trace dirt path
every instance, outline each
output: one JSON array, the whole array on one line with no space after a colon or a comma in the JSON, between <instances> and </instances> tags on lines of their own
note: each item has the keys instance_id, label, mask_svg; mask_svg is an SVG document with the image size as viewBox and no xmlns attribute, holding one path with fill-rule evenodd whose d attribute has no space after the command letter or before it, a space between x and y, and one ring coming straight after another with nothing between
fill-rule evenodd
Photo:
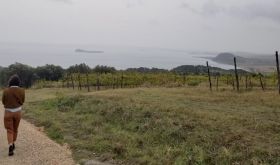
<instances>
[{"instance_id":1,"label":"dirt path","mask_svg":"<svg viewBox=\"0 0 280 165\"><path fill-rule=\"evenodd\" d=\"M3 123L4 111L2 105L0 108L0 165L59 165L72 165L75 163L71 157L71 152L65 147L63 147L51 140L43 133L39 131L36 127L24 120L21 120L19 128L18 142L17 140L16 145L15 155L11 157L8 157L8 148L6 136L6 131L3 125L5 124Z\"/></svg>"}]
</instances>

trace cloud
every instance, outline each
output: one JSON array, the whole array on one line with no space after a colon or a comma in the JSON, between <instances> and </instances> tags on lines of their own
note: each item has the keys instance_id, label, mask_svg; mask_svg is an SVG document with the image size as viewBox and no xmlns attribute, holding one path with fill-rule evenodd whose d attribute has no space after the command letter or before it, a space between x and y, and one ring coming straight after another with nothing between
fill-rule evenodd
<instances>
[{"instance_id":1,"label":"cloud","mask_svg":"<svg viewBox=\"0 0 280 165\"><path fill-rule=\"evenodd\" d=\"M197 14L201 14L199 11L194 8L189 4L185 2L184 2L180 4L179 8L191 11L192 12Z\"/></svg>"},{"instance_id":2,"label":"cloud","mask_svg":"<svg viewBox=\"0 0 280 165\"><path fill-rule=\"evenodd\" d=\"M216 15L223 12L224 10L225 12L225 8L223 6L219 5L212 0L208 0L208 1L202 4L200 8L196 8L194 7L190 4L185 2L181 3L180 8L188 10L196 14L202 15L205 16L211 16Z\"/></svg>"},{"instance_id":3,"label":"cloud","mask_svg":"<svg viewBox=\"0 0 280 165\"><path fill-rule=\"evenodd\" d=\"M191 6L188 4L189 3L183 2L180 4L180 8L187 9Z\"/></svg>"},{"instance_id":4,"label":"cloud","mask_svg":"<svg viewBox=\"0 0 280 165\"><path fill-rule=\"evenodd\" d=\"M180 6L181 8L186 9L196 14L202 15L205 16L215 16L220 14L225 15L242 18L243 19L259 19L257 18L269 19L280 23L280 11L278 8L279 4L280 6L280 1L276 0L258 1L252 2L245 4L241 5L237 3L235 4L237 5L226 6L225 4L221 3L217 3L216 1L212 0L208 0L208 1L203 3L201 6L196 8L189 4L184 2Z\"/></svg>"},{"instance_id":5,"label":"cloud","mask_svg":"<svg viewBox=\"0 0 280 165\"><path fill-rule=\"evenodd\" d=\"M125 3L126 3L126 7L129 8L137 7L141 5L143 5L143 1L141 0L126 0Z\"/></svg>"},{"instance_id":6,"label":"cloud","mask_svg":"<svg viewBox=\"0 0 280 165\"><path fill-rule=\"evenodd\" d=\"M53 0L51 1L58 2L59 2L71 4L73 1L71 0Z\"/></svg>"},{"instance_id":7,"label":"cloud","mask_svg":"<svg viewBox=\"0 0 280 165\"><path fill-rule=\"evenodd\" d=\"M251 19L262 18L270 19L276 21L280 23L280 11L278 8L279 4L280 5L279 1L276 1L272 3L255 3L249 4L245 6L239 7L234 6L229 8L227 12L228 12L228 14L236 16L243 17Z\"/></svg>"},{"instance_id":8,"label":"cloud","mask_svg":"<svg viewBox=\"0 0 280 165\"><path fill-rule=\"evenodd\" d=\"M161 24L160 21L154 18L155 19L150 19L148 22L148 24L153 26L157 26Z\"/></svg>"},{"instance_id":9,"label":"cloud","mask_svg":"<svg viewBox=\"0 0 280 165\"><path fill-rule=\"evenodd\" d=\"M214 1L211 0L203 4L202 9L202 14L207 15L216 15L225 11L225 8L222 6L221 6L214 2Z\"/></svg>"}]
</instances>

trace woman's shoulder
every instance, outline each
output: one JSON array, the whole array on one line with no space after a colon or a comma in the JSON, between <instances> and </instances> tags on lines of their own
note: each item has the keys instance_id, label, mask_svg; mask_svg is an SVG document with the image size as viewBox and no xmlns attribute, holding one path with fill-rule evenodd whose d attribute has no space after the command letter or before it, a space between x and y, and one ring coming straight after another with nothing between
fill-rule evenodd
<instances>
[{"instance_id":1,"label":"woman's shoulder","mask_svg":"<svg viewBox=\"0 0 280 165\"><path fill-rule=\"evenodd\" d=\"M9 91L19 92L23 92L26 90L24 88L18 87L9 87L5 89L4 88L4 92L6 89L7 93Z\"/></svg>"}]
</instances>

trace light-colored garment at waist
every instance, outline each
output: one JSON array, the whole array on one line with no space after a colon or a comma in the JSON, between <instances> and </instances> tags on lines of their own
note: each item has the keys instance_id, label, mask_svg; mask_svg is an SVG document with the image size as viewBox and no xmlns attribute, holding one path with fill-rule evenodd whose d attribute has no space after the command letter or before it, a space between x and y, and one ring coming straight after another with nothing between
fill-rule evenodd
<instances>
[{"instance_id":1,"label":"light-colored garment at waist","mask_svg":"<svg viewBox=\"0 0 280 165\"><path fill-rule=\"evenodd\" d=\"M17 112L22 110L22 107L21 106L17 108L5 108L6 111L13 112Z\"/></svg>"}]
</instances>

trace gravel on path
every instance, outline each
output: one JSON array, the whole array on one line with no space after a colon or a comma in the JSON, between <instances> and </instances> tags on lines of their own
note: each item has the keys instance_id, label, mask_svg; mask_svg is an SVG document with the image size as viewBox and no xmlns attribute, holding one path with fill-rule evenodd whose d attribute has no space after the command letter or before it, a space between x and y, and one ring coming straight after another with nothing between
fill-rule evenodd
<instances>
[{"instance_id":1,"label":"gravel on path","mask_svg":"<svg viewBox=\"0 0 280 165\"><path fill-rule=\"evenodd\" d=\"M38 128L33 125L22 119L20 123L19 130L18 139L16 143L16 147L14 156L8 157L8 148L6 131L4 127L4 109L2 106L0 109L0 165L74 165L75 163L72 158L70 149L67 148L68 145L62 146L56 143L50 139Z\"/></svg>"}]
</instances>

